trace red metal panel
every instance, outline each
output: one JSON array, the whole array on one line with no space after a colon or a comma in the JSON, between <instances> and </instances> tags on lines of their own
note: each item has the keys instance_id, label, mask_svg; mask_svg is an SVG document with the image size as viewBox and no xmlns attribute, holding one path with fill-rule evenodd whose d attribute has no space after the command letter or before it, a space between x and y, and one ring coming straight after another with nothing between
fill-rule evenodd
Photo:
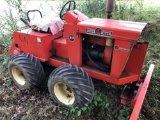
<instances>
[{"instance_id":1,"label":"red metal panel","mask_svg":"<svg viewBox=\"0 0 160 120\"><path fill-rule=\"evenodd\" d=\"M149 85L152 74L154 69L154 65L152 64L150 67L144 82L143 83L139 89L140 89L140 90L135 98L136 101L131 115L130 118L130 120L137 120L142 106L146 93Z\"/></svg>"},{"instance_id":2,"label":"red metal panel","mask_svg":"<svg viewBox=\"0 0 160 120\"><path fill-rule=\"evenodd\" d=\"M86 21L79 22L77 28L80 33L86 33L86 29L89 28L95 29L99 28L105 31L109 31L113 33L112 34L110 37L117 39L129 40L133 40L137 41L142 31L146 25L146 23L131 22L127 21L114 20L108 19L103 19L93 18L95 19L84 20Z\"/></svg>"},{"instance_id":3,"label":"red metal panel","mask_svg":"<svg viewBox=\"0 0 160 120\"><path fill-rule=\"evenodd\" d=\"M89 42L92 43L103 46L106 46L106 39L107 38L103 37L96 38L97 36L90 35L89 38Z\"/></svg>"},{"instance_id":4,"label":"red metal panel","mask_svg":"<svg viewBox=\"0 0 160 120\"><path fill-rule=\"evenodd\" d=\"M113 77L120 78L121 75L124 69L130 54L130 52L132 49L132 42L119 40L115 40L113 52L112 62L111 67L111 71L110 75Z\"/></svg>"},{"instance_id":5,"label":"red metal panel","mask_svg":"<svg viewBox=\"0 0 160 120\"><path fill-rule=\"evenodd\" d=\"M82 21L90 19L88 17L79 11L77 10L72 10L74 11L70 11L66 12L65 17L64 17L66 22L68 23L77 24L77 23Z\"/></svg>"},{"instance_id":6,"label":"red metal panel","mask_svg":"<svg viewBox=\"0 0 160 120\"><path fill-rule=\"evenodd\" d=\"M109 83L117 85L121 85L132 82L136 81L138 77L138 75L134 74L129 74L122 77L118 79L119 78L115 78L108 75L110 74L106 74L105 72L100 71L96 69L94 69L90 67L86 66L82 66L82 67L89 75L89 76L98 80L102 80Z\"/></svg>"},{"instance_id":7,"label":"red metal panel","mask_svg":"<svg viewBox=\"0 0 160 120\"><path fill-rule=\"evenodd\" d=\"M57 67L67 65L65 64L69 64L67 63L53 58L49 58L49 60L47 62L49 65Z\"/></svg>"},{"instance_id":8,"label":"red metal panel","mask_svg":"<svg viewBox=\"0 0 160 120\"><path fill-rule=\"evenodd\" d=\"M68 52L69 58L70 63L73 64L77 65L78 66L82 66L82 40L81 35L77 35L77 29L76 27L78 26L71 24L66 24L64 25L64 29L65 33L64 31L64 36L66 39ZM72 40L69 39L71 38Z\"/></svg>"},{"instance_id":9,"label":"red metal panel","mask_svg":"<svg viewBox=\"0 0 160 120\"><path fill-rule=\"evenodd\" d=\"M52 53L49 51L52 50L52 40L56 38L57 37L62 35L62 32L60 32L55 35L43 33L31 31L33 30L29 29L28 29L26 30L15 32L13 33L14 43L18 45L19 49L24 52L32 54L38 58L43 61L47 61L50 56L52 56ZM11 51L12 49L10 51L11 54L13 51Z\"/></svg>"},{"instance_id":10,"label":"red metal panel","mask_svg":"<svg viewBox=\"0 0 160 120\"><path fill-rule=\"evenodd\" d=\"M134 73L139 75L139 78L142 70L142 69L144 61L146 54L146 53L148 46L148 42L144 42L146 43L137 43L134 47L132 51L128 61L125 69L126 71Z\"/></svg>"},{"instance_id":11,"label":"red metal panel","mask_svg":"<svg viewBox=\"0 0 160 120\"><path fill-rule=\"evenodd\" d=\"M126 74L122 76L124 77L119 78L119 79L111 77L112 76L108 76L110 75L105 73L107 72L103 72L96 69L94 69L88 66L82 66L82 67L89 75L89 76L98 80L102 80L109 83L117 85L121 85L133 82L137 80L138 76L139 75L133 74ZM61 61L57 59L53 58L49 58L49 60L47 62L48 64L56 67L62 66L64 65L69 64L69 63Z\"/></svg>"},{"instance_id":12,"label":"red metal panel","mask_svg":"<svg viewBox=\"0 0 160 120\"><path fill-rule=\"evenodd\" d=\"M112 46L106 46L104 52L103 60L105 64L110 65L111 65L112 54L113 48Z\"/></svg>"},{"instance_id":13,"label":"red metal panel","mask_svg":"<svg viewBox=\"0 0 160 120\"><path fill-rule=\"evenodd\" d=\"M56 56L63 58L68 58L68 52L67 48L66 39L62 37L61 38L54 40L53 41L53 48Z\"/></svg>"},{"instance_id":14,"label":"red metal panel","mask_svg":"<svg viewBox=\"0 0 160 120\"><path fill-rule=\"evenodd\" d=\"M118 85L122 85L127 84L132 82L136 82L137 81L139 76L136 74L130 74L130 75L120 78L117 84Z\"/></svg>"}]
</instances>

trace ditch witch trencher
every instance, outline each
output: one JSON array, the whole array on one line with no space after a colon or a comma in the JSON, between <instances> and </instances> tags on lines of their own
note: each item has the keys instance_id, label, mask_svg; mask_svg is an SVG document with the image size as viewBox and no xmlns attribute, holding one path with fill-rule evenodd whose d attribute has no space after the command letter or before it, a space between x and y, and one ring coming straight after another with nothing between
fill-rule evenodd
<instances>
[{"instance_id":1,"label":"ditch witch trencher","mask_svg":"<svg viewBox=\"0 0 160 120\"><path fill-rule=\"evenodd\" d=\"M39 86L44 78L44 73L43 66L48 64L48 65L56 67L50 75L48 82L48 87L50 94L54 101L64 106L69 106L71 105L81 107L86 106L92 101L94 93L94 86L92 82L92 78L110 83L118 86L122 85L126 86L121 96L121 104L129 105L134 108L129 120L137 120L139 115L151 77L155 65L151 65L144 81L140 83L140 77L148 46L148 42L138 42L139 38L146 25L146 23L131 22L127 21L114 20L110 19L113 7L113 0L108 0L106 5L107 19L95 18L91 19L76 9L75 11L76 5L75 1L68 1L62 8L60 15L61 19L53 18L51 20L43 18L41 12L37 10L32 10L27 13L28 22L21 18L22 21L30 28L22 31L15 31L13 34L13 42L9 50L10 55L12 56L8 64L9 72L14 82L20 89L24 89L32 87ZM29 18L31 12L39 12L41 18L33 20Z\"/></svg>"}]
</instances>

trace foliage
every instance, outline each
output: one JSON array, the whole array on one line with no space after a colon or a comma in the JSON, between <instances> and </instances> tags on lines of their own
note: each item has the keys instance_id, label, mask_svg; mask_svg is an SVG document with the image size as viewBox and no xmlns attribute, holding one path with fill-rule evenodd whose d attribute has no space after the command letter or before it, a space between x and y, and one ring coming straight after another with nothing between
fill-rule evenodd
<instances>
[{"instance_id":1,"label":"foliage","mask_svg":"<svg viewBox=\"0 0 160 120\"><path fill-rule=\"evenodd\" d=\"M113 15L113 19L124 20L130 21L147 22L156 22L160 15L160 9L159 11L158 7L148 6L144 4L144 0L126 1L120 0L114 0L116 1L114 6ZM106 0L85 0L84 2L80 2L79 5L78 9L89 16L90 18L95 17L102 18L106 18Z\"/></svg>"},{"instance_id":2,"label":"foliage","mask_svg":"<svg viewBox=\"0 0 160 120\"><path fill-rule=\"evenodd\" d=\"M43 90L21 91L13 84L8 74L6 67L9 56L5 54L0 54L0 115L0 119L19 119L23 120L34 119L106 119L110 120L117 119L121 120L128 119L131 112L131 109L128 107L119 105L119 94L122 89L105 83L95 85L95 94L93 102L87 107L79 108L75 108L71 106L69 109L64 108L52 102L46 89ZM152 79L149 89L148 93L152 94L147 94L142 111L141 112L140 119L160 119L159 115L160 111L160 81L159 83L160 75L160 25L160 10L156 7L147 6L144 4L144 0L135 0L134 2L128 1L121 1L117 0L114 7L113 19L133 21L142 22L149 22L149 23L144 36L140 39L147 39L150 43L150 44L144 65L142 75L143 80L145 76L150 64L153 63L156 65ZM8 6L7 9L3 9L6 16L0 16L0 43L6 46L10 45L12 41L11 37L13 32L14 31L24 29L17 24L20 17L24 17L26 9L24 4L22 4L22 0L6 0ZM79 1L77 8L85 14L87 14L90 18L95 17L106 18L105 5L106 0L86 0L84 1ZM16 16L12 14L13 7L17 14ZM51 5L50 11L54 9ZM62 1L65 2L66 0Z\"/></svg>"}]
</instances>

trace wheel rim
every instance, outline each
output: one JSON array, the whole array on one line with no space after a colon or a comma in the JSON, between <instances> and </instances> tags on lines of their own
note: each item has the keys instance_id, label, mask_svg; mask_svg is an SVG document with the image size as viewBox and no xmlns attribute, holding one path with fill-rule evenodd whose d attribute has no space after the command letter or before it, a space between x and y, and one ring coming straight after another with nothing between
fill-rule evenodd
<instances>
[{"instance_id":1,"label":"wheel rim","mask_svg":"<svg viewBox=\"0 0 160 120\"><path fill-rule=\"evenodd\" d=\"M56 96L59 101L66 105L72 105L73 104L75 100L75 96L73 90L68 86L64 83L60 82L59 82L55 84L54 87L54 92Z\"/></svg>"},{"instance_id":2,"label":"wheel rim","mask_svg":"<svg viewBox=\"0 0 160 120\"><path fill-rule=\"evenodd\" d=\"M17 66L13 66L15 67L12 67L12 74L14 78L17 82L18 84L23 85L26 83L24 74L23 73Z\"/></svg>"}]
</instances>

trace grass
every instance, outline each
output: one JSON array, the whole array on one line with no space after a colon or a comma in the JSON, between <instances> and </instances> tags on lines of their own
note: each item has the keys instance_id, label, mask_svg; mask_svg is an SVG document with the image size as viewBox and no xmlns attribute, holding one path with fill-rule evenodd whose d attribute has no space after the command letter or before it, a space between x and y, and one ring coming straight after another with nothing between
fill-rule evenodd
<instances>
[{"instance_id":1,"label":"grass","mask_svg":"<svg viewBox=\"0 0 160 120\"><path fill-rule=\"evenodd\" d=\"M95 83L95 94L93 102L89 106L80 109L76 108L67 109L60 106L54 103L50 97L48 92L46 88L42 90L20 91L14 84L8 74L6 67L9 56L5 54L0 54L0 107L0 119L19 119L23 120L40 119L103 119L111 120L115 119L122 120L128 119L131 112L131 110L129 107L120 105L119 102L119 96L122 90L122 87L118 87L101 82ZM149 88L148 93L145 99L144 104L140 116L140 120L152 120L150 119L159 120L160 118L159 114L160 112L160 58L160 10L156 7L152 6L147 6L143 4L144 0L137 0L134 2L116 2L115 7L113 14L113 19L132 21L143 22L148 22L149 24L144 36L141 37L141 42L145 37L150 43L145 62L143 67L142 78L143 80L145 76L151 63L155 64L155 68ZM5 22L5 25L0 22L0 31L1 35L0 38L0 42L6 46L11 44L12 40L10 39L13 31L21 29L17 26L17 22L20 16L23 16L23 12L26 10L21 5L21 0L6 0L10 6L8 11L5 10L6 16L0 16L0 20ZM83 2L82 1L78 3L78 9L89 16L90 18L95 17L105 18L105 0L87 0ZM17 17L12 15L12 10L13 6L20 13Z\"/></svg>"}]
</instances>

